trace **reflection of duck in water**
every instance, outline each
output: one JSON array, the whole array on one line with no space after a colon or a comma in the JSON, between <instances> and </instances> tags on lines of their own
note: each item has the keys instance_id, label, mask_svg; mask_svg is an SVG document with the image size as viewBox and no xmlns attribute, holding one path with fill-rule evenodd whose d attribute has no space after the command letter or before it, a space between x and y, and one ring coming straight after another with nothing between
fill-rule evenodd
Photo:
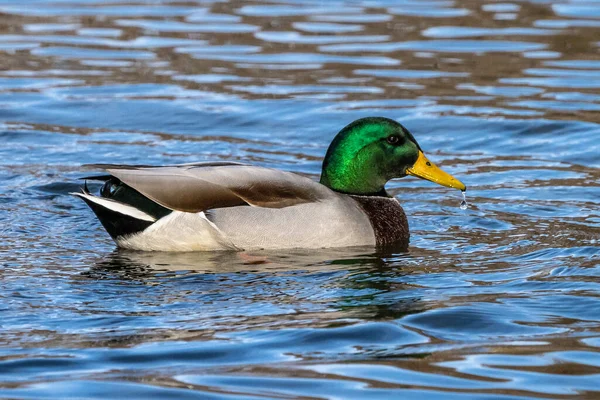
<instances>
[{"instance_id":1,"label":"reflection of duck in water","mask_svg":"<svg viewBox=\"0 0 600 400\"><path fill-rule=\"evenodd\" d=\"M106 181L98 197L87 192L75 193L87 203L119 247L141 250L173 251L343 247L369 245L407 247L410 234L405 214L397 200L386 193L384 186L389 179L413 175L450 187L465 190L465 185L427 160L411 133L398 123L387 118L365 118L353 122L340 131L331 144L325 156L320 183L293 173L255 166L232 163L212 163L159 167L108 165L102 166L111 174L94 178Z\"/></svg>"},{"instance_id":2,"label":"reflection of duck in water","mask_svg":"<svg viewBox=\"0 0 600 400\"><path fill-rule=\"evenodd\" d=\"M228 251L210 252L151 252L116 249L112 252L104 255L95 263L92 269L95 273L101 272L122 274L141 277L150 276L158 272L169 272L185 271L204 274L223 273L259 273L293 271L318 272L340 270L344 270L350 267L371 267L379 265L384 262L380 253L374 253L372 246L359 247L312 249L291 249L285 253L275 250L261 250L246 252L232 252Z\"/></svg>"}]
</instances>

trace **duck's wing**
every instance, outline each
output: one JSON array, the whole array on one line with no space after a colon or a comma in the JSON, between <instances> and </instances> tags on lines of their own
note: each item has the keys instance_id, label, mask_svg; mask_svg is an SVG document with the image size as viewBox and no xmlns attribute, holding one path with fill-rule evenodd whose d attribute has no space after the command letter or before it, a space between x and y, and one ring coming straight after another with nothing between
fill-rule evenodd
<instances>
[{"instance_id":1,"label":"duck's wing","mask_svg":"<svg viewBox=\"0 0 600 400\"><path fill-rule=\"evenodd\" d=\"M281 208L303 203L323 201L336 195L330 189L308 178L292 173L268 168L232 163L206 163L159 167L140 166L108 165L102 166L106 171L150 199L169 209L190 212L197 212L217 208L245 205L273 208Z\"/></svg>"}]
</instances>

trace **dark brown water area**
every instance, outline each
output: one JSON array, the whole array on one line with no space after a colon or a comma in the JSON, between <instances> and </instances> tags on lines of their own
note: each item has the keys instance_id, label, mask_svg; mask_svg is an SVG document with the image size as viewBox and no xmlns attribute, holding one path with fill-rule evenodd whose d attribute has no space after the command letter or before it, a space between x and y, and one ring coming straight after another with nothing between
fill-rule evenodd
<instances>
[{"instance_id":1,"label":"dark brown water area","mask_svg":"<svg viewBox=\"0 0 600 400\"><path fill-rule=\"evenodd\" d=\"M0 373L0 398L32 398L372 399L598 399L600 391L600 2L591 0L455 1L446 0L238 1L0 0ZM389 183L389 190L403 204L413 233L408 253L381 254L370 248L239 253L144 253L119 251L85 205L67 194L80 188L85 163L173 164L212 160L243 161L318 177L323 155L333 136L351 120L375 114L403 122L433 161L468 185L468 210L460 209L461 193L410 177Z\"/></svg>"}]
</instances>

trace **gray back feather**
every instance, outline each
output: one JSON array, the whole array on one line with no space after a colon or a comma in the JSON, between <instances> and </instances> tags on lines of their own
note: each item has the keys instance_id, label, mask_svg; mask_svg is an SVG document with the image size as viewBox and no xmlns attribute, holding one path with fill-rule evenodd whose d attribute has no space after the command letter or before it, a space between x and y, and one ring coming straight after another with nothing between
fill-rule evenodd
<instances>
[{"instance_id":1,"label":"gray back feather","mask_svg":"<svg viewBox=\"0 0 600 400\"><path fill-rule=\"evenodd\" d=\"M304 203L324 201L336 195L333 191L323 185L308 178L293 173L262 167L230 163L208 163L164 167L126 166L108 165L104 166L109 173L157 203L170 209L188 212L198 212L210 209L243 205L272 208L282 208Z\"/></svg>"}]
</instances>

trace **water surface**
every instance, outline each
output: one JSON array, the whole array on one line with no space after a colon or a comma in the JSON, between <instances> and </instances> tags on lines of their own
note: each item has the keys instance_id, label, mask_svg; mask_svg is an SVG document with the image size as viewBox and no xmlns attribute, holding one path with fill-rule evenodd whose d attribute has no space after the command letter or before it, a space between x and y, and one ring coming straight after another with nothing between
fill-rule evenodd
<instances>
[{"instance_id":1,"label":"water surface","mask_svg":"<svg viewBox=\"0 0 600 400\"><path fill-rule=\"evenodd\" d=\"M600 391L600 140L600 3L592 1L285 1L28 1L0 0L0 311L0 398L172 398L239 399L410 398L449 399L598 398ZM408 177L388 186L408 213L412 236L409 253L381 254L370 248L240 253L168 254L118 251L84 203L67 195L81 186L82 164L101 162L167 164L214 160L244 161L318 177L323 154L335 133L353 119L376 114L397 119L413 132L431 159L466 183L470 208L460 210L461 193Z\"/></svg>"}]
</instances>

